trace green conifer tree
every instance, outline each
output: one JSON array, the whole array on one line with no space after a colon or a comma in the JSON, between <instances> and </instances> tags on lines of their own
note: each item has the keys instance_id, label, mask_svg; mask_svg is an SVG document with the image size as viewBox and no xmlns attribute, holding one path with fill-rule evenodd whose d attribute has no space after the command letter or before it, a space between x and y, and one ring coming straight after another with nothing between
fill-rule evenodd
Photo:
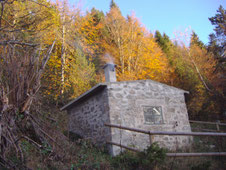
<instances>
[{"instance_id":1,"label":"green conifer tree","mask_svg":"<svg viewBox=\"0 0 226 170\"><path fill-rule=\"evenodd\" d=\"M119 8L115 2L113 1L115 0L111 0L110 7L110 9L115 8Z\"/></svg>"},{"instance_id":2,"label":"green conifer tree","mask_svg":"<svg viewBox=\"0 0 226 170\"><path fill-rule=\"evenodd\" d=\"M209 19L212 25L216 26L215 27L214 29L215 33L210 34L210 38L209 47L212 47L209 49L213 50L213 54L214 53L216 58L222 61L219 62L225 62L226 40L226 12L225 10L221 5L218 10L216 15L210 18ZM223 57L224 59L224 60L222 59Z\"/></svg>"},{"instance_id":3,"label":"green conifer tree","mask_svg":"<svg viewBox=\"0 0 226 170\"><path fill-rule=\"evenodd\" d=\"M206 48L205 47L204 43L200 40L197 34L193 31L192 32L190 43L190 47L193 45L197 45L198 46L202 49Z\"/></svg>"}]
</instances>

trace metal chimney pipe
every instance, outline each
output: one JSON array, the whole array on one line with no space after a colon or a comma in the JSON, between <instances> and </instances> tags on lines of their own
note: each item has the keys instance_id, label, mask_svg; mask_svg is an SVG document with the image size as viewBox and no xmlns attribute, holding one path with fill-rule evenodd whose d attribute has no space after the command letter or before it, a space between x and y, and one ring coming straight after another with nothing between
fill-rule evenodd
<instances>
[{"instance_id":1,"label":"metal chimney pipe","mask_svg":"<svg viewBox=\"0 0 226 170\"><path fill-rule=\"evenodd\" d=\"M111 63L106 63L108 64L105 64L103 68L105 72L105 81L108 82L116 82L117 81L116 78L116 72L115 71L116 65Z\"/></svg>"}]
</instances>

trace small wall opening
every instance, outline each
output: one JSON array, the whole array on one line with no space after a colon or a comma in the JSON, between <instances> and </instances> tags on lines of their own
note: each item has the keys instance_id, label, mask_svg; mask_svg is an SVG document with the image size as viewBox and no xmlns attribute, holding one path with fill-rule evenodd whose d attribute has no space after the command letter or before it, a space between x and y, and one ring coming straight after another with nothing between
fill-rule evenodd
<instances>
[{"instance_id":1,"label":"small wall opening","mask_svg":"<svg viewBox=\"0 0 226 170\"><path fill-rule=\"evenodd\" d=\"M144 106L143 109L145 124L153 124L151 125L159 124L163 124L163 122L162 107L160 106Z\"/></svg>"}]
</instances>

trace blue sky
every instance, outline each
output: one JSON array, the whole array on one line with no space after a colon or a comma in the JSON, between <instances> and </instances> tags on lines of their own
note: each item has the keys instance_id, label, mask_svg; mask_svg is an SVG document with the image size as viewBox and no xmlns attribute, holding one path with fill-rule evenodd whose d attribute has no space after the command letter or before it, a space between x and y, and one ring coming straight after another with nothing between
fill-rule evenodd
<instances>
[{"instance_id":1,"label":"blue sky","mask_svg":"<svg viewBox=\"0 0 226 170\"><path fill-rule=\"evenodd\" d=\"M206 44L208 43L208 35L213 31L213 27L208 19L210 17L214 16L219 6L222 5L226 9L226 0L115 0L116 4L120 7L123 16L126 16L132 12L135 12L136 16L146 28L152 32L158 29L161 33L165 32L171 39L175 39L175 32L185 32L185 29L190 30L194 30L198 35L201 40ZM102 11L105 13L109 11L110 0L80 0L80 3L84 11L89 10L93 7ZM79 0L68 0L72 3L77 3Z\"/></svg>"}]
</instances>

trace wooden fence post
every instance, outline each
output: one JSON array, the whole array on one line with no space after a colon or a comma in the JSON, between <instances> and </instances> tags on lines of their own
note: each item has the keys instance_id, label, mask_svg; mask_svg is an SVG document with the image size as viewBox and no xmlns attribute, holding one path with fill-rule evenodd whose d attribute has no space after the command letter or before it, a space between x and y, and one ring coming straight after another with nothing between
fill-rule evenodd
<instances>
[{"instance_id":1,"label":"wooden fence post","mask_svg":"<svg viewBox=\"0 0 226 170\"><path fill-rule=\"evenodd\" d=\"M149 132L149 137L150 145L152 145L154 141L154 135L151 135Z\"/></svg>"},{"instance_id":2,"label":"wooden fence post","mask_svg":"<svg viewBox=\"0 0 226 170\"><path fill-rule=\"evenodd\" d=\"M220 121L218 120L217 119L216 125L217 131L220 131L220 126L219 125Z\"/></svg>"}]
</instances>

